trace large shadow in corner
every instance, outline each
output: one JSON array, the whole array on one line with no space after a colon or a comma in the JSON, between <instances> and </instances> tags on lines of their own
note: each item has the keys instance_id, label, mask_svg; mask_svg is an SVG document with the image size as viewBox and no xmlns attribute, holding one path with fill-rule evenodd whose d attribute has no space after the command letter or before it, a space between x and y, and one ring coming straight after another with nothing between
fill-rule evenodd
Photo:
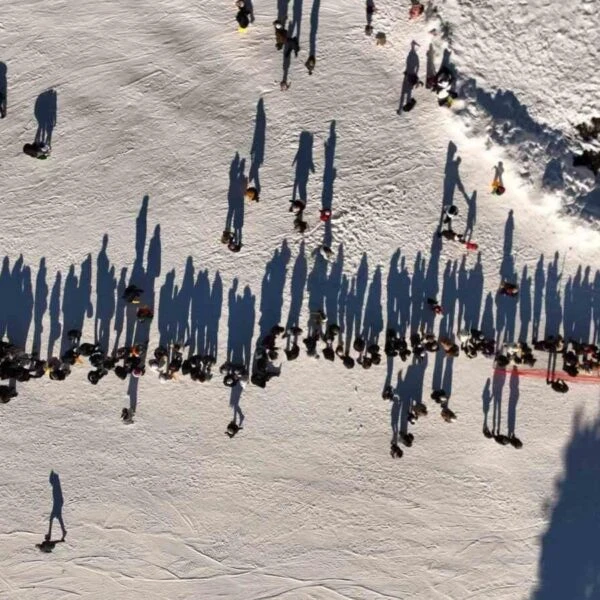
<instances>
[{"instance_id":1,"label":"large shadow in corner","mask_svg":"<svg viewBox=\"0 0 600 600\"><path fill-rule=\"evenodd\" d=\"M51 145L53 131L57 120L57 94L55 90L50 89L41 93L36 100L34 108L34 114L38 123L38 127L35 138L35 142L45 144Z\"/></svg>"},{"instance_id":2,"label":"large shadow in corner","mask_svg":"<svg viewBox=\"0 0 600 600\"><path fill-rule=\"evenodd\" d=\"M600 414L592 421L585 421L582 412L578 411L574 418L571 440L564 454L564 472L556 487L556 498L551 508L550 519L547 530L542 538L541 552L538 570L539 585L530 600L556 600L573 599L598 600L600 596L600 553L597 548L600 535L600 513L597 508L600 503L600 463L597 459L600 453Z\"/></svg>"}]
</instances>

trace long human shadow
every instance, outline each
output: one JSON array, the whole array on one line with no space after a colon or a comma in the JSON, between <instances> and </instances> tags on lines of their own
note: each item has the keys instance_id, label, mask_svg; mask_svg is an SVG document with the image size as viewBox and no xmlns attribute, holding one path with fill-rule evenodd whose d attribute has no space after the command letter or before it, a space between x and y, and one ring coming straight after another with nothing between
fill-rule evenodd
<instances>
[{"instance_id":1,"label":"long human shadow","mask_svg":"<svg viewBox=\"0 0 600 600\"><path fill-rule=\"evenodd\" d=\"M49 476L49 482L52 488L52 496L53 502L49 522L49 527L46 536L46 540L51 540L53 523L54 519L58 521L61 528L63 541L67 532L65 527L62 513L64 505L64 499L60 479L58 474L52 470Z\"/></svg>"},{"instance_id":2,"label":"long human shadow","mask_svg":"<svg viewBox=\"0 0 600 600\"><path fill-rule=\"evenodd\" d=\"M600 270L597 270L594 279L592 301L592 321L591 325L593 329L591 341L596 344L600 343Z\"/></svg>"},{"instance_id":3,"label":"long human shadow","mask_svg":"<svg viewBox=\"0 0 600 600\"><path fill-rule=\"evenodd\" d=\"M534 278L533 318L532 325L532 338L534 342L540 339L540 327L545 284L545 278L544 255L541 254L536 266Z\"/></svg>"},{"instance_id":4,"label":"long human shadow","mask_svg":"<svg viewBox=\"0 0 600 600\"><path fill-rule=\"evenodd\" d=\"M231 232L238 244L242 244L242 233L244 222L244 199L245 171L245 159L241 159L237 151L230 165L229 176L228 205L228 209L225 226L225 230Z\"/></svg>"},{"instance_id":5,"label":"long human shadow","mask_svg":"<svg viewBox=\"0 0 600 600\"><path fill-rule=\"evenodd\" d=\"M31 269L24 262L22 254L14 263L11 271L9 258L5 256L0 273L0 338L6 336L13 344L25 349L33 316L34 300L31 278Z\"/></svg>"},{"instance_id":6,"label":"long human shadow","mask_svg":"<svg viewBox=\"0 0 600 600\"><path fill-rule=\"evenodd\" d=\"M502 400L503 390L506 378L506 373L502 370L496 370L493 375L492 382L492 400L493 404L492 427L492 433L497 434L501 434L502 408Z\"/></svg>"},{"instance_id":7,"label":"long human shadow","mask_svg":"<svg viewBox=\"0 0 600 600\"><path fill-rule=\"evenodd\" d=\"M362 337L368 345L379 343L379 337L383 329L383 322L381 296L382 292L382 277L381 268L378 266L375 271L369 287L364 313Z\"/></svg>"},{"instance_id":8,"label":"long human shadow","mask_svg":"<svg viewBox=\"0 0 600 600\"><path fill-rule=\"evenodd\" d=\"M484 277L480 251L479 251L475 264L467 270L461 263L461 269L459 273L458 294L459 294L459 313L463 315L457 319L457 330L464 328L468 331L472 329L478 329L480 320L483 297ZM460 310L462 306L462 314Z\"/></svg>"},{"instance_id":9,"label":"long human shadow","mask_svg":"<svg viewBox=\"0 0 600 600\"><path fill-rule=\"evenodd\" d=\"M266 116L263 98L260 98L257 104L256 113L254 134L251 149L251 163L248 176L248 181L255 186L259 194L261 190L259 170L264 162L265 152L266 130Z\"/></svg>"},{"instance_id":10,"label":"long human shadow","mask_svg":"<svg viewBox=\"0 0 600 600\"><path fill-rule=\"evenodd\" d=\"M569 276L564 288L563 329L565 339L570 339L580 342L591 342L591 330L594 292L591 277L591 270L589 266L583 270L580 264L574 276Z\"/></svg>"},{"instance_id":11,"label":"long human shadow","mask_svg":"<svg viewBox=\"0 0 600 600\"><path fill-rule=\"evenodd\" d=\"M453 204L455 191L457 188L466 199L468 196L460 178L459 169L461 161L460 157L456 155L457 151L457 147L451 140L448 145L444 176L443 193L439 227L441 230L443 223L443 215L445 207Z\"/></svg>"},{"instance_id":12,"label":"long human shadow","mask_svg":"<svg viewBox=\"0 0 600 600\"><path fill-rule=\"evenodd\" d=\"M121 270L118 281L116 291L115 320L114 324L115 338L113 346L113 355L119 347L119 345L125 324L125 318L126 306L122 299L127 287L127 277L128 271L127 267L123 267Z\"/></svg>"},{"instance_id":13,"label":"long human shadow","mask_svg":"<svg viewBox=\"0 0 600 600\"><path fill-rule=\"evenodd\" d=\"M491 380L488 376L482 394L483 423L483 431L489 430L489 426L488 419L492 398L491 385Z\"/></svg>"},{"instance_id":14,"label":"long human shadow","mask_svg":"<svg viewBox=\"0 0 600 600\"><path fill-rule=\"evenodd\" d=\"M416 50L417 44L414 40L411 44L411 48L407 55L406 60L403 81L399 100L399 104L397 112L401 114L403 109L412 98L412 93L415 83L414 78L418 77L419 65L419 58Z\"/></svg>"},{"instance_id":15,"label":"long human shadow","mask_svg":"<svg viewBox=\"0 0 600 600\"><path fill-rule=\"evenodd\" d=\"M596 460L600 452L600 415L591 420L585 417L581 408L575 412L570 440L563 454L564 465L554 487L555 499L546 502L542 508L549 518L546 531L542 537L538 569L537 586L531 596L531 600L561 600L565 598L597 600L600 596L600 554L596 551L600 534L600 513L597 508L600 503L600 461Z\"/></svg>"},{"instance_id":16,"label":"long human shadow","mask_svg":"<svg viewBox=\"0 0 600 600\"><path fill-rule=\"evenodd\" d=\"M415 256L410 291L410 300L411 304L410 311L411 316L409 328L405 333L408 335L419 330L421 326L424 313L424 306L426 302L426 296L427 292L426 285L426 275L428 263L419 250Z\"/></svg>"},{"instance_id":17,"label":"long human shadow","mask_svg":"<svg viewBox=\"0 0 600 600\"><path fill-rule=\"evenodd\" d=\"M93 307L91 299L92 279L92 259L90 253L81 264L78 277L75 271L75 265L71 265L65 279L62 302L62 318L63 326L61 348L61 356L70 348L72 343L68 335L69 331L74 330L82 331L85 319L93 317Z\"/></svg>"},{"instance_id":18,"label":"long human shadow","mask_svg":"<svg viewBox=\"0 0 600 600\"><path fill-rule=\"evenodd\" d=\"M526 264L523 268L519 286L519 306L520 328L518 339L518 341L523 342L529 341L529 328L532 317L532 301L531 294L532 282L531 278L528 274L528 269Z\"/></svg>"},{"instance_id":19,"label":"long human shadow","mask_svg":"<svg viewBox=\"0 0 600 600\"><path fill-rule=\"evenodd\" d=\"M496 315L497 343L514 341L517 308L517 304L514 298L497 293L496 300ZM504 232L503 255L500 270L500 276L501 280L516 284L517 280L513 254L514 220L513 210L510 210L507 219Z\"/></svg>"},{"instance_id":20,"label":"long human shadow","mask_svg":"<svg viewBox=\"0 0 600 600\"><path fill-rule=\"evenodd\" d=\"M96 305L94 329L95 335L95 340L105 351L109 350L110 337L111 331L111 322L115 313L116 305L116 298L115 298L117 282L115 276L115 267L111 263L107 255L108 235L104 234L101 249L98 254L96 262Z\"/></svg>"},{"instance_id":21,"label":"long human shadow","mask_svg":"<svg viewBox=\"0 0 600 600\"><path fill-rule=\"evenodd\" d=\"M288 16L288 8L289 0L277 0L277 19L281 22L284 27Z\"/></svg>"},{"instance_id":22,"label":"long human shadow","mask_svg":"<svg viewBox=\"0 0 600 600\"><path fill-rule=\"evenodd\" d=\"M310 23L309 46L309 56L316 57L316 45L319 20L320 0L313 0L310 17Z\"/></svg>"},{"instance_id":23,"label":"long human shadow","mask_svg":"<svg viewBox=\"0 0 600 600\"><path fill-rule=\"evenodd\" d=\"M191 304L191 322L190 345L189 351L190 355L197 353L217 358L219 321L221 316L223 296L223 289L221 277L217 270L211 287L208 271L204 270L198 273L193 292Z\"/></svg>"},{"instance_id":24,"label":"long human shadow","mask_svg":"<svg viewBox=\"0 0 600 600\"><path fill-rule=\"evenodd\" d=\"M6 336L11 342L24 348L31 322L34 302L31 280L31 270L24 263L22 254L15 262L11 270L8 255L4 258L0 275L0 295L2 299L0 303L0 337Z\"/></svg>"},{"instance_id":25,"label":"long human shadow","mask_svg":"<svg viewBox=\"0 0 600 600\"><path fill-rule=\"evenodd\" d=\"M465 195L465 200L467 204L467 216L466 221L465 230L463 235L466 240L470 240L472 237L474 228L476 223L477 213L477 191L473 191L472 195Z\"/></svg>"},{"instance_id":26,"label":"long human shadow","mask_svg":"<svg viewBox=\"0 0 600 600\"><path fill-rule=\"evenodd\" d=\"M494 316L494 298L491 292L488 292L485 299L483 311L481 319L481 330L485 337L491 339L495 339L496 335Z\"/></svg>"},{"instance_id":27,"label":"long human shadow","mask_svg":"<svg viewBox=\"0 0 600 600\"><path fill-rule=\"evenodd\" d=\"M560 330L560 326L562 322L562 312L560 292L560 282L562 274L559 270L559 254L557 251L554 256L554 260L548 264L546 273L545 302L545 336L557 336Z\"/></svg>"},{"instance_id":28,"label":"long human shadow","mask_svg":"<svg viewBox=\"0 0 600 600\"><path fill-rule=\"evenodd\" d=\"M442 245L441 238L434 232L432 239L429 255L429 262L426 266L426 270L424 278L421 298L417 298L413 292L413 322L417 306L421 319L421 325L427 332L432 331L435 318L435 314L430 308L427 303L428 298L437 299L439 292L439 264ZM414 276L413 278L413 288L414 286ZM412 331L416 331L417 327Z\"/></svg>"},{"instance_id":29,"label":"long human shadow","mask_svg":"<svg viewBox=\"0 0 600 600\"><path fill-rule=\"evenodd\" d=\"M386 327L397 332L404 337L410 328L411 302L411 278L406 266L406 258L401 253L398 248L392 256L389 267L386 288L387 286L387 308L386 315L387 323ZM394 361L393 357L388 356L386 361L387 365L385 382L384 387L391 385Z\"/></svg>"},{"instance_id":30,"label":"long human shadow","mask_svg":"<svg viewBox=\"0 0 600 600\"><path fill-rule=\"evenodd\" d=\"M273 326L280 325L282 317L282 312L283 298L287 274L287 267L291 257L291 253L285 240L284 240L280 249L275 250L272 259L265 265L265 272L262 282L260 308L261 314L259 322L259 333L258 344L269 333Z\"/></svg>"},{"instance_id":31,"label":"long human shadow","mask_svg":"<svg viewBox=\"0 0 600 600\"><path fill-rule=\"evenodd\" d=\"M519 373L517 367L513 365L509 380L509 393L507 419L507 433L509 437L516 434L517 405L519 398Z\"/></svg>"},{"instance_id":32,"label":"long human shadow","mask_svg":"<svg viewBox=\"0 0 600 600\"><path fill-rule=\"evenodd\" d=\"M191 343L190 316L191 305L195 282L195 277L192 257L190 255L186 261L183 278L180 286L175 285L175 269L166 274L165 281L160 291L159 298L158 324L160 345L164 347L171 343L182 344Z\"/></svg>"},{"instance_id":33,"label":"long human shadow","mask_svg":"<svg viewBox=\"0 0 600 600\"><path fill-rule=\"evenodd\" d=\"M408 433L408 417L409 413L416 403L421 402L423 397L424 377L426 369L426 361L421 361L423 362L410 364L406 369L404 376L402 369L398 373L397 381L394 392L394 397L391 408L391 414L392 442L397 444L399 435Z\"/></svg>"},{"instance_id":34,"label":"long human shadow","mask_svg":"<svg viewBox=\"0 0 600 600\"><path fill-rule=\"evenodd\" d=\"M387 327L396 330L402 335L406 335L407 331L410 327L411 301L411 278L406 265L406 258L399 249L394 252L390 261L390 265L388 270L387 287Z\"/></svg>"},{"instance_id":35,"label":"long human shadow","mask_svg":"<svg viewBox=\"0 0 600 600\"><path fill-rule=\"evenodd\" d=\"M228 320L228 332L227 359L231 364L242 365L249 371L252 355L252 342L255 319L255 298L249 286L246 286L241 294L238 293L239 280L235 278L232 283L228 296L229 315Z\"/></svg>"},{"instance_id":36,"label":"long human shadow","mask_svg":"<svg viewBox=\"0 0 600 600\"><path fill-rule=\"evenodd\" d=\"M333 201L333 189L336 176L336 170L334 166L336 143L336 120L331 120L330 127L329 137L324 143L325 162L323 176L322 203L322 209L331 210Z\"/></svg>"},{"instance_id":37,"label":"long human shadow","mask_svg":"<svg viewBox=\"0 0 600 600\"><path fill-rule=\"evenodd\" d=\"M54 347L57 341L60 339L62 331L62 324L60 318L60 313L62 286L62 275L60 271L58 271L50 294L49 309L50 325L49 330L47 354L48 358L54 357Z\"/></svg>"},{"instance_id":38,"label":"long human shadow","mask_svg":"<svg viewBox=\"0 0 600 600\"><path fill-rule=\"evenodd\" d=\"M435 61L435 53L434 48L432 43L430 43L426 55L426 79L428 87L431 80L436 74Z\"/></svg>"},{"instance_id":39,"label":"long human shadow","mask_svg":"<svg viewBox=\"0 0 600 600\"><path fill-rule=\"evenodd\" d=\"M155 226L152 237L149 241L147 255L145 254L148 229L147 225L149 197L145 195L136 222L135 258L130 277L129 283L137 286L143 290L142 302L151 307L155 307L155 283L161 272L161 234L160 225ZM135 305L127 305L126 310L126 329L125 346L139 345L146 346L150 336L151 321L140 322L137 318ZM128 394L130 401L130 409L132 413L136 413L138 398L138 388L139 378L130 376L128 386ZM118 302L123 302L122 297Z\"/></svg>"},{"instance_id":40,"label":"long human shadow","mask_svg":"<svg viewBox=\"0 0 600 600\"><path fill-rule=\"evenodd\" d=\"M315 168L313 162L313 134L307 131L301 131L299 138L299 147L294 159L292 165L296 167L295 172L295 176L292 195L292 203L298 199L306 203L307 201L307 187L310 174L315 172Z\"/></svg>"},{"instance_id":41,"label":"long human shadow","mask_svg":"<svg viewBox=\"0 0 600 600\"><path fill-rule=\"evenodd\" d=\"M34 113L38 126L35 138L35 143L39 143L51 145L53 131L57 121L57 92L52 88L41 93L36 100L34 108Z\"/></svg>"},{"instance_id":42,"label":"long human shadow","mask_svg":"<svg viewBox=\"0 0 600 600\"><path fill-rule=\"evenodd\" d=\"M345 312L346 322L342 332L345 333L346 338L345 347L349 347L352 336L359 336L362 332L361 330L364 301L369 279L369 273L367 253L364 252L355 276L352 277L348 294L345 300ZM339 281L341 285L341 273ZM335 320L330 322L337 322Z\"/></svg>"},{"instance_id":43,"label":"long human shadow","mask_svg":"<svg viewBox=\"0 0 600 600\"><path fill-rule=\"evenodd\" d=\"M304 298L304 294L307 277L308 265L305 250L305 245L303 241L300 246L298 254L296 258L292 272L290 294L290 305L287 322L287 328L299 327L300 323L300 319Z\"/></svg>"},{"instance_id":44,"label":"long human shadow","mask_svg":"<svg viewBox=\"0 0 600 600\"><path fill-rule=\"evenodd\" d=\"M302 18L303 4L303 0L293 0L293 4L292 19L289 26L288 31L290 37L295 37L300 41L301 24Z\"/></svg>"},{"instance_id":45,"label":"long human shadow","mask_svg":"<svg viewBox=\"0 0 600 600\"><path fill-rule=\"evenodd\" d=\"M444 308L444 312L439 327L439 337L452 339L454 330L454 319L456 304L458 298L457 279L457 266L456 261L447 261L443 276L443 286L441 298L441 304ZM442 389L450 396L452 389L452 377L453 373L454 357L447 355L442 351L438 351L435 355L434 368L432 378L432 386L434 390Z\"/></svg>"},{"instance_id":46,"label":"long human shadow","mask_svg":"<svg viewBox=\"0 0 600 600\"><path fill-rule=\"evenodd\" d=\"M4 62L0 61L0 118L5 118L7 113L8 99L7 72L7 67Z\"/></svg>"},{"instance_id":47,"label":"long human shadow","mask_svg":"<svg viewBox=\"0 0 600 600\"><path fill-rule=\"evenodd\" d=\"M48 307L48 295L49 289L46 281L47 277L47 270L45 258L41 258L36 279L34 302L34 315L33 319L34 325L34 330L32 346L32 351L41 355L41 344L43 328L43 319Z\"/></svg>"}]
</instances>

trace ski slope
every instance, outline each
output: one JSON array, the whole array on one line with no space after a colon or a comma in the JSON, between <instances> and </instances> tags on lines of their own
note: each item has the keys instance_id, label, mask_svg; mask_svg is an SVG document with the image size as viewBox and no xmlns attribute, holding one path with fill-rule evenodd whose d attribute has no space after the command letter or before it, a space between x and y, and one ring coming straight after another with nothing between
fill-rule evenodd
<instances>
[{"instance_id":1,"label":"ski slope","mask_svg":"<svg viewBox=\"0 0 600 600\"><path fill-rule=\"evenodd\" d=\"M416 106L410 113L396 113L412 41L423 79L431 43L435 68L443 61L444 41L429 33L433 22L407 20L408 6L381 3L373 17L374 32L386 32L385 46L364 35L364 5L295 0L287 12L299 25L300 55L291 58L288 91L280 91L284 56L276 51L272 25L278 6L254 1L255 21L243 35L235 29L235 6L177 0L50 0L42 4L25 0L2 10L0 58L6 65L8 113L0 123L2 186L0 328L10 339L57 355L69 328L81 324L85 340L103 339L112 347L126 341L132 324L119 297L127 282L139 282L157 313L150 329L150 347L177 340L216 345L219 365L234 347L251 350L274 323L307 325L310 308L319 303L351 342L358 333L378 333L381 346L389 323L411 330L432 319L422 300L436 295L447 311L434 330L455 335L467 321L502 341L558 332L600 342L600 235L592 223L563 214L569 191L545 189L525 178L519 152L485 137L464 98L455 112L439 106L429 89L415 89ZM598 383L574 383L566 397L550 391L544 379L495 374L491 360L429 356L425 365L397 360L364 370L308 357L303 349L264 390L254 386L229 391L217 376L201 386L185 378L162 386L150 371L134 385L109 375L93 388L82 365L64 383L43 379L19 385L19 396L0 409L0 598L9 600L223 598L235 600L297 599L550 600L600 597L597 577L599 397ZM544 52L559 68L522 77L505 57L516 40L464 21L477 9L449 1L441 10L451 22L460 77L483 77L482 90L511 89L524 105L562 80L573 56L550 44ZM423 397L430 414L409 428L416 440L399 461L388 456L395 409L380 394L388 379L402 398ZM51 159L37 162L20 152L33 139L50 96L39 96L52 88L57 95ZM67 538L50 555L38 552L54 503L51 470L59 474ZM484 397L492 390L503 430L512 422L524 448L502 447L482 435ZM453 199L460 211L454 228L471 227L479 254L435 236L442 206ZM551 117L540 103L533 114L560 129L571 117L560 108L594 101L567 84ZM295 190L307 192L306 234L295 233L288 207ZM458 421L447 425L428 394L443 384ZM233 254L219 241L231 209L244 245ZM239 206L239 189L244 176L258 177L261 202ZM499 282L510 275L521 285L518 305L496 298ZM243 430L232 440L223 433L237 404L244 414ZM492 196L490 186L498 162L503 162L506 195ZM135 423L124 427L118 417L122 406L136 405ZM318 60L312 77L303 66L312 43ZM334 215L329 225L319 222L319 208L330 201ZM574 174L573 190L594 189L584 174ZM526 4L533 21L547 13L542 2ZM315 252L325 242L336 256L327 264ZM584 35L597 15L572 22ZM581 74L593 88L595 71Z\"/></svg>"}]
</instances>

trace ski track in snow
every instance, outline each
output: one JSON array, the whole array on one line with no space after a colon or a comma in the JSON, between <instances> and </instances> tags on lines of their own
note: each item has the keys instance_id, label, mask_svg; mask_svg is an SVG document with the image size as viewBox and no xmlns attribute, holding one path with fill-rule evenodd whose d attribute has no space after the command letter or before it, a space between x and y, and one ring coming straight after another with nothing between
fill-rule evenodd
<instances>
[{"instance_id":1,"label":"ski track in snow","mask_svg":"<svg viewBox=\"0 0 600 600\"><path fill-rule=\"evenodd\" d=\"M388 37L383 48L364 35L364 5L348 2L319 6L316 72L309 78L305 69L314 0L301 2L301 54L290 65L291 89L279 92L283 56L274 49L275 4L254 3L256 21L243 36L235 31L234 7L169 0L50 1L13 3L2 11L2 60L7 65L8 115L1 123L3 199L0 325L12 335L58 352L70 318L81 319L86 340L98 329L123 344L130 321L107 298L123 278L142 271L157 312L149 334L151 347L164 335L198 326L204 338L216 337L219 362L225 359L230 330L249 324L253 347L262 328L295 316L305 328L311 298L322 297L327 313L339 315L350 338L372 326L382 342L389 317L410 325L421 320L420 298L434 292L452 308L438 326L455 330L467 319L489 326L500 337L560 326L599 340L599 233L560 215L561 202L524 182L505 148L487 144L477 123L439 108L430 91L417 88L412 112L396 115L407 54L414 39L424 78L429 43L434 43L437 68L444 48L428 33L431 23L407 21L408 5L379 4L372 23ZM19 396L0 410L0 598L7 600L217 598L232 600L523 599L542 586L544 538L564 485L558 487L577 428L571 425L581 408L584 422L593 424L599 399L597 385L574 385L566 398L549 395L544 380L522 378L517 384L516 431L525 444L521 451L501 447L482 437L482 389L494 373L490 361L429 357L426 370L396 360L389 374L406 392L424 396L431 414L412 428L416 442L398 462L389 458L390 405L380 397L388 365L352 371L302 354L263 390L250 386L243 391L244 430L232 441L222 433L231 415L229 395L217 376L203 387L186 380L161 387L150 373L139 382L135 424L121 427L117 412L130 401L126 386L113 376L90 388L81 367L63 384L43 379L19 386ZM580 84L561 87L552 111L543 92L565 80L571 53L553 70L543 65L556 54L548 44L525 79L520 61L531 40L525 24L515 41L498 25L519 12L517 2L478 7L459 0L446 3L442 13L454 24L453 58L461 74L475 78L482 89L511 89L539 123L560 131L594 111ZM259 155L261 202L243 209L243 249L235 256L219 243L236 178L231 164L251 169L253 148ZM448 143L455 145L464 192L453 190L462 227L470 208L481 256L434 239L445 189L453 187ZM31 162L20 149L36 135L35 98L54 87L58 101L51 160ZM302 131L312 134L312 170L306 183L308 229L303 238L293 232L289 206ZM50 555L38 553L52 507L51 468L61 475L67 538ZM438 382L449 383L456 424L443 424L428 392ZM523 294L519 306L507 307L494 297L503 272L516 273ZM507 192L500 200L489 193L493 167L503 159ZM311 253L329 236L337 259L325 265ZM510 416L511 376L501 384L503 427ZM332 197L331 227L318 221L322 198ZM590 28L578 11L569 40ZM529 2L527 20L545 17L544 5ZM257 121L259 99L265 104L264 149ZM229 295L235 284L243 301L237 314ZM586 66L597 64L597 49L589 46ZM310 288L296 283L304 269ZM221 289L221 304L209 295Z\"/></svg>"}]
</instances>

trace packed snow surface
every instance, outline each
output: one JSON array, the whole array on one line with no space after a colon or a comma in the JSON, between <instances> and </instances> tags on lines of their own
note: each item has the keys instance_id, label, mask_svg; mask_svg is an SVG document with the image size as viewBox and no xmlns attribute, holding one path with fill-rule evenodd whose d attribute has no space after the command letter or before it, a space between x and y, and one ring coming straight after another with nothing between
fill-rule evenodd
<instances>
[{"instance_id":1,"label":"packed snow surface","mask_svg":"<svg viewBox=\"0 0 600 600\"><path fill-rule=\"evenodd\" d=\"M81 326L86 342L96 338L111 349L136 339L135 320L120 298L126 284L136 282L155 311L148 343L190 342L190 350L217 349L217 365L233 353L247 359L273 324L308 326L309 309L320 308L341 325L344 344L360 334L383 341L389 325L409 334L434 321L425 299L436 296L446 311L436 318L434 331L454 338L463 327L478 327L500 342L557 334L597 343L600 339L600 235L594 229L561 214L562 198L524 183L519 156L477 134L476 119L463 118L470 105L460 98L453 110L439 106L432 91L417 87L413 111L396 113L407 63L424 79L429 61L438 69L446 46L426 19L408 21L408 3L381 3L373 16L374 36L364 36L365 6L348 1L295 0L287 9L299 32L300 54L290 59L288 91L280 91L284 56L275 49L272 22L279 12L275 3L254 2L255 20L244 34L237 31L234 4L172 0L24 0L2 7L0 49L6 81L7 115L1 122L2 221L0 287L0 333L14 342L52 356L68 346L67 330ZM45 378L18 385L19 395L0 409L0 598L9 600L226 598L234 600L287 599L567 600L600 598L598 536L600 422L598 381L574 382L566 395L555 394L542 378L495 372L491 359L429 355L425 363L386 361L367 370L307 356L303 348L266 387L225 388L219 375L201 385L183 377L162 386L151 371L134 383L109 375L96 386L89 385L83 364L62 383ZM570 4L506 2L440 5L440 14L452 22L459 72L487 89L512 90L547 127L564 129L578 111L593 116L597 75L574 83L565 68L584 48L588 52L577 68L598 64L598 46L579 41L597 33L594 2ZM430 413L409 428L416 440L398 461L389 456L389 443L404 402L422 398ZM441 208L453 200L460 210L453 227L471 234L479 252L436 237ZM543 55L527 49L524 36L558 11L565 44L540 41ZM491 404L503 431L513 428L524 445L519 451L483 437L484 409ZM61 505L67 536L49 555L38 552L56 504ZM40 162L20 152L36 135L51 136L52 157ZM305 235L294 232L288 206L294 195L307 196ZM443 386L458 420L445 424L429 394ZM228 221L242 232L242 251L233 254L219 241ZM522 25L510 35L496 37L491 25L509 13ZM245 204L240 191L245 176L261 189L260 203ZM503 278L520 284L519 302L496 295ZM236 410L244 413L243 429L231 440L223 432ZM505 195L490 194L494 170L502 161ZM118 421L122 406L137 406L133 425ZM396 403L380 398L386 382L398 391ZM311 48L318 60L312 77L303 66ZM324 242L335 251L329 262L316 251ZM319 208L332 205L331 222L319 221ZM549 105L539 95L540 89L554 90ZM386 45L375 45L377 31L386 32Z\"/></svg>"}]
</instances>

